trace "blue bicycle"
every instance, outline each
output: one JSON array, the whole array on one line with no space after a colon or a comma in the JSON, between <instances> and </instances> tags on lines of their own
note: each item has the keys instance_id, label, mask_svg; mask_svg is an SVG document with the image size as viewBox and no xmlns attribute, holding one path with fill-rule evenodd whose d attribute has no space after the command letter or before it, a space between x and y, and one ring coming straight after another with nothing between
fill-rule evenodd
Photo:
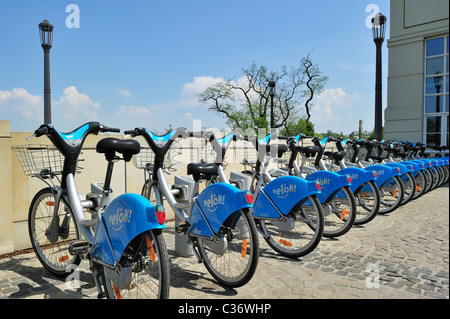
<instances>
[{"instance_id":1,"label":"blue bicycle","mask_svg":"<svg viewBox=\"0 0 450 319\"><path fill-rule=\"evenodd\" d=\"M162 231L165 227L165 208L160 205L153 205L145 198L136 194L124 194L114 198L110 185L114 163L120 160L130 161L132 156L140 152L140 143L113 138L100 139L96 147L96 152L104 154L108 162L106 175L104 183L91 183L91 192L87 195L85 200L81 200L75 182L75 176L83 143L88 135L106 132L119 132L119 129L109 128L97 122L90 122L69 133L61 133L50 124L42 124L30 138L46 135L55 147L47 145L26 145L14 149L26 175L38 178L48 185L34 196L30 206L28 220L29 234L33 249L42 265L53 274L59 276L68 276L80 263L83 259L88 260L97 288L99 298L123 299L128 298L169 298L170 274L169 259ZM85 218L88 213L92 218Z\"/></svg>"},{"instance_id":2,"label":"blue bicycle","mask_svg":"<svg viewBox=\"0 0 450 319\"><path fill-rule=\"evenodd\" d=\"M255 223L251 214L253 198L249 191L242 191L228 183L218 183L214 180L217 175L218 167L213 163L188 163L186 176L175 176L174 184L169 186L164 175L164 159L175 139L180 138L187 138L194 135L183 128L178 128L164 135L157 135L144 128L137 128L124 133L133 137L142 136L150 147L153 157L137 167L145 170L149 175L144 184L141 194L156 204L163 204L163 195L175 213L177 223L176 228L176 245L181 256L190 256L193 252L197 257L199 262L203 262L210 274L221 284L231 287L239 287L247 283L253 276L257 267L259 255L259 243ZM205 182L206 186L203 191L199 191L200 182Z\"/></svg>"},{"instance_id":3,"label":"blue bicycle","mask_svg":"<svg viewBox=\"0 0 450 319\"><path fill-rule=\"evenodd\" d=\"M201 135L211 146L210 152L205 151L205 161L214 162L218 167L218 181L235 185L240 189L250 189L254 199L253 216L258 230L270 247L283 256L290 258L296 258L304 256L313 251L320 242L323 234L324 222L322 207L318 199L320 192L320 186L314 181L309 181L293 176L286 176L275 178L270 175L268 167L270 162L277 161L287 149L286 145L268 145L264 144L255 137L245 138L240 134L229 134L219 139L211 132L206 132ZM230 172L230 179L226 176L223 168L226 154L230 144L234 139L237 143L244 142L244 148L237 148L240 157L243 165L252 167L252 171L236 172Z\"/></svg>"}]
</instances>

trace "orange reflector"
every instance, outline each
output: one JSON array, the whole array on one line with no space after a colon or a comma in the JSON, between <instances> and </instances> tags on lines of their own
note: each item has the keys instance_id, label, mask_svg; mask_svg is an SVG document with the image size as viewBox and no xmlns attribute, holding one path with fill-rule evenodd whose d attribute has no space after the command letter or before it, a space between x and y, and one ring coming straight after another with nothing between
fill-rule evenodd
<instances>
[{"instance_id":1,"label":"orange reflector","mask_svg":"<svg viewBox=\"0 0 450 319\"><path fill-rule=\"evenodd\" d=\"M365 198L365 193L361 193L362 198Z\"/></svg>"},{"instance_id":2,"label":"orange reflector","mask_svg":"<svg viewBox=\"0 0 450 319\"><path fill-rule=\"evenodd\" d=\"M154 248L153 246L149 235L146 235L146 241L148 249L148 251L150 258L153 262L157 260L156 259Z\"/></svg>"},{"instance_id":3,"label":"orange reflector","mask_svg":"<svg viewBox=\"0 0 450 319\"><path fill-rule=\"evenodd\" d=\"M48 206L53 206L51 207L55 206L55 202L53 201L47 201L44 203Z\"/></svg>"},{"instance_id":4,"label":"orange reflector","mask_svg":"<svg viewBox=\"0 0 450 319\"><path fill-rule=\"evenodd\" d=\"M63 262L69 259L70 258L66 255L61 257L57 260L60 262Z\"/></svg>"},{"instance_id":5,"label":"orange reflector","mask_svg":"<svg viewBox=\"0 0 450 319\"><path fill-rule=\"evenodd\" d=\"M393 191L393 197L396 197L397 190L396 187Z\"/></svg>"},{"instance_id":6,"label":"orange reflector","mask_svg":"<svg viewBox=\"0 0 450 319\"><path fill-rule=\"evenodd\" d=\"M244 258L246 257L247 247L247 239L244 239L242 244L241 251L241 257Z\"/></svg>"},{"instance_id":7,"label":"orange reflector","mask_svg":"<svg viewBox=\"0 0 450 319\"><path fill-rule=\"evenodd\" d=\"M290 247L293 245L289 242L283 239L280 239L279 242L284 245Z\"/></svg>"},{"instance_id":8,"label":"orange reflector","mask_svg":"<svg viewBox=\"0 0 450 319\"><path fill-rule=\"evenodd\" d=\"M417 185L416 188L416 192L418 192L420 190L421 186L419 185Z\"/></svg>"},{"instance_id":9,"label":"orange reflector","mask_svg":"<svg viewBox=\"0 0 450 319\"><path fill-rule=\"evenodd\" d=\"M345 209L344 209L341 214L340 219L342 220L346 217L344 216L351 214Z\"/></svg>"},{"instance_id":10,"label":"orange reflector","mask_svg":"<svg viewBox=\"0 0 450 319\"><path fill-rule=\"evenodd\" d=\"M117 287L113 284L112 285L113 289L117 299L122 299L121 293L120 292Z\"/></svg>"}]
</instances>

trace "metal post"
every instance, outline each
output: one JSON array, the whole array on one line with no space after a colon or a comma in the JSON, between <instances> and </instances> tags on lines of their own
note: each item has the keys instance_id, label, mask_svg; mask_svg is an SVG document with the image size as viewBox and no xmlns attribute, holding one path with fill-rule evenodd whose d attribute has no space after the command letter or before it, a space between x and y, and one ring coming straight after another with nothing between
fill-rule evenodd
<instances>
[{"instance_id":1,"label":"metal post","mask_svg":"<svg viewBox=\"0 0 450 319\"><path fill-rule=\"evenodd\" d=\"M51 100L50 77L50 68L49 55L51 47L51 46L42 44L44 45L42 45L44 52L44 123L46 124L50 124L52 123L51 118Z\"/></svg>"},{"instance_id":2,"label":"metal post","mask_svg":"<svg viewBox=\"0 0 450 319\"><path fill-rule=\"evenodd\" d=\"M376 69L375 92L375 139L381 142L382 138L382 50L383 38L375 38L374 41L376 45Z\"/></svg>"}]
</instances>

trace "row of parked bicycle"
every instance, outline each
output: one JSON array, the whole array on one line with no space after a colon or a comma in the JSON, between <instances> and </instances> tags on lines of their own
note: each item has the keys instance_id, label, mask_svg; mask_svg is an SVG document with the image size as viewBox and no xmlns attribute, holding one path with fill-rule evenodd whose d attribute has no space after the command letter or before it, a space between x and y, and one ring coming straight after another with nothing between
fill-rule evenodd
<instances>
[{"instance_id":1,"label":"row of parked bicycle","mask_svg":"<svg viewBox=\"0 0 450 319\"><path fill-rule=\"evenodd\" d=\"M449 177L449 162L446 148L429 148L420 144L379 142L375 141L312 138L313 146L302 146L304 139L311 138L301 134L287 138L269 135L262 139L232 133L220 138L209 132L189 132L181 127L163 135L157 135L142 127L125 131L125 137L143 137L146 145L142 145L135 139L106 137L97 142L96 151L105 155L108 164L104 183L91 182L91 192L81 199L73 176L78 172L79 157L84 141L89 134L121 131L95 122L90 122L69 133L61 133L50 124L42 124L30 138L46 135L54 145L25 145L14 149L26 175L41 179L48 186L35 195L30 205L28 223L32 247L43 266L55 275L66 276L83 260L88 260L97 286L99 298L168 298L170 289L170 264L163 233L165 226L165 206L169 205L176 215L176 253L187 256L195 255L219 283L231 287L239 287L249 282L257 269L259 254L259 233L275 252L290 258L305 256L316 248L322 237L336 237L344 235L355 225L367 224L379 214L386 214L447 182ZM207 156L187 165L187 175L175 175L173 184L168 183L165 172L165 162L174 141L179 138L200 138L208 144L214 156L211 161ZM131 161L133 157L136 167L143 169L146 178L140 195L129 193L114 197L110 183L114 165L119 160ZM224 161L233 141L244 143L244 147L234 149L242 152L242 169L225 174ZM325 151L328 142L336 142L337 152Z\"/></svg>"}]
</instances>

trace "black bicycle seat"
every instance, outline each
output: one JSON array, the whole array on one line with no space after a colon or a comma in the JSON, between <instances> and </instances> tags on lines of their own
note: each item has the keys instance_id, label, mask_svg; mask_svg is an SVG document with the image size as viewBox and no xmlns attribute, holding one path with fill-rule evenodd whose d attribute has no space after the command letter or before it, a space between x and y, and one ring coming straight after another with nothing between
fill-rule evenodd
<instances>
[{"instance_id":1,"label":"black bicycle seat","mask_svg":"<svg viewBox=\"0 0 450 319\"><path fill-rule=\"evenodd\" d=\"M269 153L271 152L271 149L273 149L277 151L277 155L280 159L284 153L287 152L287 148L288 149L286 144L267 144L266 147L266 152Z\"/></svg>"},{"instance_id":2,"label":"black bicycle seat","mask_svg":"<svg viewBox=\"0 0 450 319\"><path fill-rule=\"evenodd\" d=\"M341 151L333 152L328 151L323 153L331 159L337 162L341 161L344 157L345 157L346 153L345 151Z\"/></svg>"},{"instance_id":3,"label":"black bicycle seat","mask_svg":"<svg viewBox=\"0 0 450 319\"><path fill-rule=\"evenodd\" d=\"M316 154L316 153L320 151L320 149L318 146L314 145L315 146L305 146L307 147L300 146L296 146L295 149L297 151L304 155L308 158L310 157L314 157Z\"/></svg>"},{"instance_id":4,"label":"black bicycle seat","mask_svg":"<svg viewBox=\"0 0 450 319\"><path fill-rule=\"evenodd\" d=\"M197 181L202 178L209 179L218 173L218 168L216 164L212 163L189 163L187 167L187 174L189 175L193 175L195 181Z\"/></svg>"},{"instance_id":5,"label":"black bicycle seat","mask_svg":"<svg viewBox=\"0 0 450 319\"><path fill-rule=\"evenodd\" d=\"M107 161L112 161L115 157L115 152L122 154L125 161L130 161L133 155L140 153L140 144L135 140L125 140L114 138L104 138L97 143L96 149L97 153L104 153Z\"/></svg>"}]
</instances>

